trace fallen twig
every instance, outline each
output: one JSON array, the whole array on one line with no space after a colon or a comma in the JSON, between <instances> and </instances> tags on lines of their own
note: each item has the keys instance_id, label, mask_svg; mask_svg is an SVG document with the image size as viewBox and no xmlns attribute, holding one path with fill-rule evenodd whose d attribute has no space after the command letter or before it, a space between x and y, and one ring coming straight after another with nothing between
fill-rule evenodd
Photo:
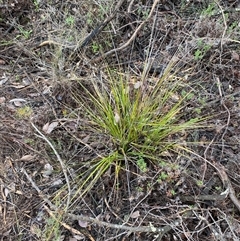
<instances>
[{"instance_id":1,"label":"fallen twig","mask_svg":"<svg viewBox=\"0 0 240 241\"><path fill-rule=\"evenodd\" d=\"M92 41L93 38L101 32L114 17L121 6L123 4L124 0L120 0L117 4L113 13L102 23L97 27L85 38L80 47L81 47L81 48L86 46L91 41Z\"/></svg>"},{"instance_id":2,"label":"fallen twig","mask_svg":"<svg viewBox=\"0 0 240 241\"><path fill-rule=\"evenodd\" d=\"M45 140L51 148L56 156L58 161L59 161L60 164L66 181L68 189L68 197L66 206L66 210L68 209L70 202L71 193L71 189L69 180L66 167L60 156L52 144L42 132L31 122L31 124L35 130L39 133L40 136L39 137Z\"/></svg>"},{"instance_id":3,"label":"fallen twig","mask_svg":"<svg viewBox=\"0 0 240 241\"><path fill-rule=\"evenodd\" d=\"M179 222L178 220L176 221L171 225L167 225L160 228L155 227L151 224L148 226L143 226L133 227L120 224L114 224L98 220L98 219L85 216L81 215L69 214L66 215L73 220L80 220L90 222L98 225L103 226L110 228L120 229L125 230L132 232L141 232L158 233L162 236L166 233L172 229L172 226L178 226Z\"/></svg>"},{"instance_id":4,"label":"fallen twig","mask_svg":"<svg viewBox=\"0 0 240 241\"><path fill-rule=\"evenodd\" d=\"M237 198L235 192L235 191L230 181L223 165L222 165L218 162L214 164L215 168L218 170L219 176L223 184L226 189L226 196L229 195L229 197L234 204L237 208L240 213L240 202Z\"/></svg>"},{"instance_id":5,"label":"fallen twig","mask_svg":"<svg viewBox=\"0 0 240 241\"><path fill-rule=\"evenodd\" d=\"M52 210L50 210L45 204L44 207L45 209L49 214L51 216L63 226L70 231L77 233L77 230L73 229L68 225L60 221L54 214L54 212L56 212L64 217L67 217L74 221L76 220L80 220L89 222L105 227L118 229L127 230L131 232L142 232L157 233L160 241L164 234L165 234L171 230L172 230L174 226L178 226L180 221L181 220L176 220L170 224L164 226L160 228L153 226L150 222L150 226L140 226L136 227L128 226L120 224L114 224L98 220L97 218L94 218L81 215L70 214L60 210L60 209L53 204L51 202L42 192L35 183L32 179L27 173L23 167L21 171L22 171L29 181L34 189L36 190L45 203L47 203ZM93 237L88 233L82 232L82 234L86 235L90 240L94 241Z\"/></svg>"},{"instance_id":6,"label":"fallen twig","mask_svg":"<svg viewBox=\"0 0 240 241\"><path fill-rule=\"evenodd\" d=\"M26 177L31 184L32 186L37 192L40 197L41 198L42 198L44 202L48 204L51 209L56 210L57 208L56 206L52 204L50 200L45 196L35 183L32 179L28 174L24 168L22 168L21 171Z\"/></svg>"},{"instance_id":7,"label":"fallen twig","mask_svg":"<svg viewBox=\"0 0 240 241\"><path fill-rule=\"evenodd\" d=\"M91 235L89 232L85 231L85 230L80 232L80 231L73 228L67 224L59 220L49 208L45 205L44 206L45 209L49 214L55 221L60 222L61 225L71 232L78 235L84 235L88 237L91 241L95 241L95 240Z\"/></svg>"},{"instance_id":8,"label":"fallen twig","mask_svg":"<svg viewBox=\"0 0 240 241\"><path fill-rule=\"evenodd\" d=\"M155 0L153 4L150 12L148 16L137 28L128 41L119 47L111 50L92 60L93 63L101 61L101 60L109 55L110 55L121 50L122 50L128 46L134 41L137 36L138 33L149 19L150 19L153 14L155 8L157 4L160 0Z\"/></svg>"},{"instance_id":9,"label":"fallen twig","mask_svg":"<svg viewBox=\"0 0 240 241\"><path fill-rule=\"evenodd\" d=\"M240 202L237 198L235 192L235 191L230 181L223 165L222 165L218 162L212 163L206 159L202 157L196 153L193 153L193 154L201 159L202 159L208 164L214 168L217 172L217 173L223 184L223 185L226 190L222 193L220 195L225 197L226 198L229 194L229 196L231 200L237 208L240 213Z\"/></svg>"}]
</instances>

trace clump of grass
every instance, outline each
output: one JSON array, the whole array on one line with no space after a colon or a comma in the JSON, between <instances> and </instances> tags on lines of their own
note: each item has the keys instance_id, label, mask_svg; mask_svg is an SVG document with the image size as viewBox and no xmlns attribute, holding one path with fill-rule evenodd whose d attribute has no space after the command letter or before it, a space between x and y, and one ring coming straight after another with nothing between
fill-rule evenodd
<instances>
[{"instance_id":1,"label":"clump of grass","mask_svg":"<svg viewBox=\"0 0 240 241\"><path fill-rule=\"evenodd\" d=\"M169 64L161 78L156 78L154 83L150 84L146 78L131 84L128 78L116 71L108 70L108 79L106 84L92 81L93 89L91 92L85 85L81 85L88 98L79 97L79 101L82 105L95 130L109 136L112 141L113 145L112 151L105 156L97 158L90 163L90 169L82 177L82 183L79 188L79 192L84 193L89 190L100 177L113 165L115 166L115 174L117 177L120 167L127 161L132 162L141 169L147 170L145 163L153 162L157 164L161 159L161 155L167 151L173 151L175 152L181 148L181 144L178 138L179 133L190 129L197 128L197 124L201 120L195 119L183 120L183 112L184 102L188 100L189 93L184 96L182 94L182 79L177 77L172 71L173 64ZM142 160L141 164L139 160Z\"/></svg>"}]
</instances>

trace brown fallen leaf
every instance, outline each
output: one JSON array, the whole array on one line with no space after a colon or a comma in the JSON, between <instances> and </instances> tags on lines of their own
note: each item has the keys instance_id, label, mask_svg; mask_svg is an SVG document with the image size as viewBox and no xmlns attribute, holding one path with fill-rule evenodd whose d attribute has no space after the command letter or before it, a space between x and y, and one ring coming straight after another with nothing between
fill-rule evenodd
<instances>
[{"instance_id":1,"label":"brown fallen leaf","mask_svg":"<svg viewBox=\"0 0 240 241\"><path fill-rule=\"evenodd\" d=\"M33 155L35 156L28 154L30 155L26 155L20 158L18 161L31 161L37 156Z\"/></svg>"},{"instance_id":2,"label":"brown fallen leaf","mask_svg":"<svg viewBox=\"0 0 240 241\"><path fill-rule=\"evenodd\" d=\"M53 170L53 166L50 164L48 163L44 165L44 168L41 172L43 176L43 177L47 178L48 177L52 174Z\"/></svg>"},{"instance_id":3,"label":"brown fallen leaf","mask_svg":"<svg viewBox=\"0 0 240 241\"><path fill-rule=\"evenodd\" d=\"M232 54L232 56L231 56L233 60L239 61L240 59L239 54L237 52L233 51Z\"/></svg>"},{"instance_id":4,"label":"brown fallen leaf","mask_svg":"<svg viewBox=\"0 0 240 241\"><path fill-rule=\"evenodd\" d=\"M139 217L140 216L140 212L138 211L133 212L130 216L130 217L134 219L135 219Z\"/></svg>"},{"instance_id":5,"label":"brown fallen leaf","mask_svg":"<svg viewBox=\"0 0 240 241\"><path fill-rule=\"evenodd\" d=\"M0 59L0 65L5 65L7 63L2 59Z\"/></svg>"},{"instance_id":6,"label":"brown fallen leaf","mask_svg":"<svg viewBox=\"0 0 240 241\"><path fill-rule=\"evenodd\" d=\"M88 222L80 220L78 220L78 223L80 227L85 228L88 226Z\"/></svg>"},{"instance_id":7,"label":"brown fallen leaf","mask_svg":"<svg viewBox=\"0 0 240 241\"><path fill-rule=\"evenodd\" d=\"M49 122L45 124L42 129L46 134L50 134L58 125L60 123L56 122L52 122L50 125L49 123Z\"/></svg>"},{"instance_id":8,"label":"brown fallen leaf","mask_svg":"<svg viewBox=\"0 0 240 241\"><path fill-rule=\"evenodd\" d=\"M0 104L5 103L6 99L5 97L0 97Z\"/></svg>"}]
</instances>

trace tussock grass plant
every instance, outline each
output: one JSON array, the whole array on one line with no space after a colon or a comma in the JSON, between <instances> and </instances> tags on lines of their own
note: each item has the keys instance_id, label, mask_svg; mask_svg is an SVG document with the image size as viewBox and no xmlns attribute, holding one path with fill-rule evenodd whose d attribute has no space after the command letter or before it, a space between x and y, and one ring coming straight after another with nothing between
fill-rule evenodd
<instances>
[{"instance_id":1,"label":"tussock grass plant","mask_svg":"<svg viewBox=\"0 0 240 241\"><path fill-rule=\"evenodd\" d=\"M176 76L176 72L172 73L174 63L170 63L161 77L155 78L150 82L148 78L144 77L132 84L129 77L115 70L107 70L107 76L106 80L101 82L93 80L91 83L93 88L90 88L80 83L84 93L77 97L78 101L83 107L87 117L92 125L93 130L108 136L112 143L111 151L107 154L103 156L99 156L89 163L89 168L81 177L81 183L77 192L76 196L86 193L96 182L111 166L115 166L115 176L117 177L121 168L126 169L128 164L132 163L140 169L139 160L148 163L160 164L164 152L169 151L177 152L181 149L187 150L179 139L179 133L192 129L200 127L201 119L195 118L186 120L184 116L184 107L190 93L183 96L181 91L183 87L183 79ZM147 170L145 165L144 171Z\"/></svg>"}]
</instances>

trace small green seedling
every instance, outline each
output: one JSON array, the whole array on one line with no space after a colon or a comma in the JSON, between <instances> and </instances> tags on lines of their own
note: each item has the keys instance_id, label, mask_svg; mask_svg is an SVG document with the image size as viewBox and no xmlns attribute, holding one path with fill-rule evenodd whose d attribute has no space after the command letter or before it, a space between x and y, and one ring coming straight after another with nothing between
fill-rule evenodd
<instances>
[{"instance_id":1,"label":"small green seedling","mask_svg":"<svg viewBox=\"0 0 240 241\"><path fill-rule=\"evenodd\" d=\"M201 40L199 40L197 45L198 47L198 48L194 53L194 59L195 61L202 60L205 55L207 52L207 51L211 49L211 45L205 43Z\"/></svg>"},{"instance_id":2,"label":"small green seedling","mask_svg":"<svg viewBox=\"0 0 240 241\"><path fill-rule=\"evenodd\" d=\"M198 187L203 187L203 181L201 180L197 180L196 183Z\"/></svg>"},{"instance_id":3,"label":"small green seedling","mask_svg":"<svg viewBox=\"0 0 240 241\"><path fill-rule=\"evenodd\" d=\"M72 26L74 25L75 21L75 20L74 16L70 15L66 18L66 20L65 21L67 25L71 27Z\"/></svg>"},{"instance_id":4,"label":"small green seedling","mask_svg":"<svg viewBox=\"0 0 240 241\"><path fill-rule=\"evenodd\" d=\"M215 3L210 3L207 8L203 10L201 15L205 17L210 17L214 15L216 11L216 7Z\"/></svg>"},{"instance_id":5,"label":"small green seedling","mask_svg":"<svg viewBox=\"0 0 240 241\"><path fill-rule=\"evenodd\" d=\"M93 42L92 47L93 54L94 52L95 54L99 53L99 50L100 52L102 48L101 44L97 44L96 42Z\"/></svg>"},{"instance_id":6,"label":"small green seedling","mask_svg":"<svg viewBox=\"0 0 240 241\"><path fill-rule=\"evenodd\" d=\"M32 31L33 30L26 30L21 27L18 28L21 34L21 35L16 36L19 37L23 36L25 39L29 39L31 35Z\"/></svg>"},{"instance_id":7,"label":"small green seedling","mask_svg":"<svg viewBox=\"0 0 240 241\"><path fill-rule=\"evenodd\" d=\"M162 172L161 173L158 177L157 181L160 183L161 183L166 180L168 179L169 175L165 172L164 171Z\"/></svg>"},{"instance_id":8,"label":"small green seedling","mask_svg":"<svg viewBox=\"0 0 240 241\"><path fill-rule=\"evenodd\" d=\"M19 108L18 108L16 112L16 116L20 119L23 119L28 118L32 115L33 111L31 107L29 106L24 106Z\"/></svg>"},{"instance_id":9,"label":"small green seedling","mask_svg":"<svg viewBox=\"0 0 240 241\"><path fill-rule=\"evenodd\" d=\"M137 160L137 165L142 172L146 172L147 170L147 164L144 160L143 157L139 157L138 162Z\"/></svg>"}]
</instances>

